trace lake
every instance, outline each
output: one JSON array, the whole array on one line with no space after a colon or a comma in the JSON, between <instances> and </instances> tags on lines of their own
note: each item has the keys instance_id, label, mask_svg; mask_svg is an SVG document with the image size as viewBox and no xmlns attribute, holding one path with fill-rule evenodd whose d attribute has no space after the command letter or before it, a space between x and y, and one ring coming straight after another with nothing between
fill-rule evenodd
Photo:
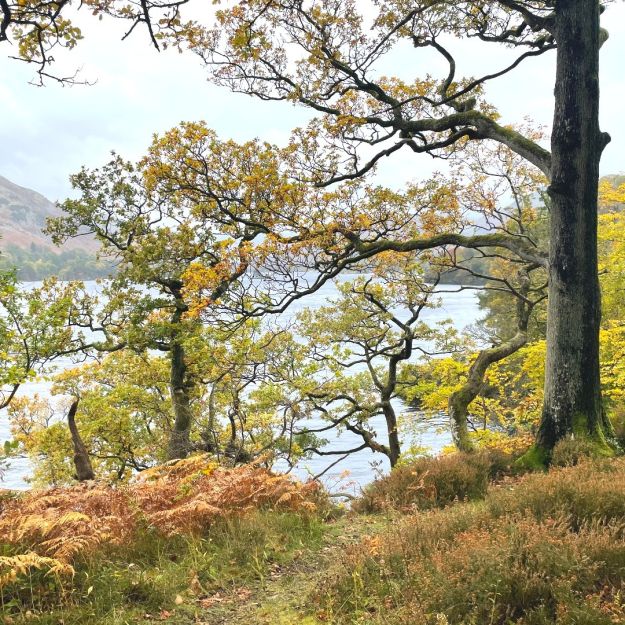
<instances>
[{"instance_id":1,"label":"lake","mask_svg":"<svg viewBox=\"0 0 625 625\"><path fill-rule=\"evenodd\" d=\"M437 453L451 442L446 416L442 414L429 418L397 399L394 405L406 426L401 432L404 446L418 445L428 449L432 453ZM386 472L389 467L386 457L366 449L350 456L327 472L323 479L334 490L356 489L373 480L381 472ZM475 290L463 290L453 285L440 286L440 307L424 309L421 319L433 324L450 318L458 330L476 322L481 315ZM304 299L296 301L284 315L287 319L303 309L321 307L338 292L335 283L328 283L314 294ZM28 459L19 458L12 461L0 485L5 488L18 489L28 488L27 478L30 472ZM301 462L292 472L302 478L318 474L338 457L317 457ZM336 434L331 431L323 435L328 439L327 450L348 449L362 442L357 436L349 432ZM23 385L18 394L31 396L37 392L43 397L49 392L50 384L44 380L37 380ZM6 411L0 411L0 444L10 436ZM385 430L385 420L381 416L370 422L382 434ZM59 369L72 365L71 360L58 360ZM354 275L344 275L340 281L352 280ZM95 290L95 283L86 283L91 289Z\"/></svg>"}]
</instances>

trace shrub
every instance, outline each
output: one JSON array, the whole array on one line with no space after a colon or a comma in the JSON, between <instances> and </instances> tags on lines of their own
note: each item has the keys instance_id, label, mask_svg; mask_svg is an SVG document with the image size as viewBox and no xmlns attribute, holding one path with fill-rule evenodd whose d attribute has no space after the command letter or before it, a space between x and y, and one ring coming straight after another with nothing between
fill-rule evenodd
<instances>
[{"instance_id":1,"label":"shrub","mask_svg":"<svg viewBox=\"0 0 625 625\"><path fill-rule=\"evenodd\" d=\"M487 498L485 503L490 515L498 518L513 513L529 512L536 518L541 520L560 514L566 514L571 525L576 528L598 520L608 523L621 522L625 516L625 459L621 458L614 460L601 460L589 461L577 466L555 469L546 474L529 474L508 487L494 489Z\"/></svg>"},{"instance_id":2,"label":"shrub","mask_svg":"<svg viewBox=\"0 0 625 625\"><path fill-rule=\"evenodd\" d=\"M20 556L19 562L0 557L0 574L20 564L31 568L14 578L14 583L0 587L0 622L46 625L117 625L159 622L194 623L204 599L216 595L224 600L224 610L238 601L238 590L255 587L274 572L302 555L302 549L320 546L324 526L320 516L291 511L255 510L243 515L217 519L213 522L208 533L202 536L166 536L149 527L137 527L132 542L122 546L102 545L98 552L77 557L74 577L65 576L52 569L54 563L38 557L31 562Z\"/></svg>"},{"instance_id":3,"label":"shrub","mask_svg":"<svg viewBox=\"0 0 625 625\"><path fill-rule=\"evenodd\" d=\"M410 623L416 625L488 623L492 625L602 625L625 621L625 527L625 460L587 462L574 467L553 470L548 474L534 474L493 488L483 501L422 512L394 521L383 535L370 537L349 552L337 572L320 587L318 600L325 602L325 616L332 623L362 622L395 625Z\"/></svg>"},{"instance_id":4,"label":"shrub","mask_svg":"<svg viewBox=\"0 0 625 625\"><path fill-rule=\"evenodd\" d=\"M552 452L551 461L551 466L560 467L565 467L574 466L583 461L597 456L597 444L591 440L584 438L566 438L559 441L555 446Z\"/></svg>"},{"instance_id":5,"label":"shrub","mask_svg":"<svg viewBox=\"0 0 625 625\"><path fill-rule=\"evenodd\" d=\"M455 501L460 501L483 498L486 494L489 482L502 476L510 471L513 456L497 450L472 454L457 453L431 458L421 458L409 464L396 467L390 474L374 482L366 487L360 499L355 502L354 509L360 512L375 512L390 508L406 511L414 508L425 509L445 506Z\"/></svg>"}]
</instances>

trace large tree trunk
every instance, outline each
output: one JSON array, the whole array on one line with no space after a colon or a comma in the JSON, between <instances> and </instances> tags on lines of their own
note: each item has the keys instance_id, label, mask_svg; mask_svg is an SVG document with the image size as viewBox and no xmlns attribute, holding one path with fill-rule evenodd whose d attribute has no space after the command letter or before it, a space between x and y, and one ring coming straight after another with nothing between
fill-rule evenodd
<instances>
[{"instance_id":1,"label":"large tree trunk","mask_svg":"<svg viewBox=\"0 0 625 625\"><path fill-rule=\"evenodd\" d=\"M170 385L174 417L174 423L169 442L168 455L169 460L184 458L188 455L190 448L190 434L192 422L192 412L184 349L177 339L173 341L170 354L171 364Z\"/></svg>"},{"instance_id":2,"label":"large tree trunk","mask_svg":"<svg viewBox=\"0 0 625 625\"><path fill-rule=\"evenodd\" d=\"M549 191L552 200L550 242L550 274L545 391L543 413L537 440L538 461L544 461L557 441L569 435L588 436L605 445L604 436L609 427L602 408L599 367L600 297L597 260L597 202L600 156L609 138L599 130L599 87L600 9L598 0L558 0L556 4L555 14L557 49L557 62L554 121L552 139L552 173Z\"/></svg>"}]
</instances>

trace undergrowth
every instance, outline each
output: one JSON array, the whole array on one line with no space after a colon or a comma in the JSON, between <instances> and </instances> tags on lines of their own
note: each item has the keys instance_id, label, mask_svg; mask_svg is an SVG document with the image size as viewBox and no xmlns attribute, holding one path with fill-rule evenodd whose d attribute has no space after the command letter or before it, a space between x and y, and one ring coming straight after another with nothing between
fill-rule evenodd
<instances>
[{"instance_id":1,"label":"undergrowth","mask_svg":"<svg viewBox=\"0 0 625 625\"><path fill-rule=\"evenodd\" d=\"M315 484L303 484L253 465L228 470L216 467L200 456L144 473L139 480L126 487L117 488L97 483L33 493L3 500L0 516L0 607L5 619L27 618L41 623L76 622L116 623L119 610L136 608L142 613L159 612L177 598L184 605L184 592L199 597L233 581L261 580L268 566L317 536L328 500Z\"/></svg>"},{"instance_id":2,"label":"undergrowth","mask_svg":"<svg viewBox=\"0 0 625 625\"><path fill-rule=\"evenodd\" d=\"M297 557L301 550L310 548L320 540L323 527L318 517L291 512L256 511L240 518L221 519L215 522L207 536L177 536L169 538L148 531L138 534L135 542L127 547L111 547L75 561L76 572L72 578L54 577L39 574L33 575L3 594L3 613L6 623L35 623L43 625L82 625L87 624L118 625L143 622L192 623L205 607L230 595L247 595L249 587L263 584L273 570Z\"/></svg>"},{"instance_id":3,"label":"undergrowth","mask_svg":"<svg viewBox=\"0 0 625 625\"><path fill-rule=\"evenodd\" d=\"M591 460L582 445L566 442L553 453L552 464L565 465L545 473L514 475L515 456L493 450L468 455L454 454L412 462L369 486L350 513L329 524L334 511L316 486L299 483L252 466L231 470L218 469L201 457L156 469L128 488L115 489L98 484L1 499L0 507L0 600L3 622L24 625L119 625L161 622L172 624L330 623L341 625L603 625L625 622L625 458Z\"/></svg>"},{"instance_id":4,"label":"undergrowth","mask_svg":"<svg viewBox=\"0 0 625 625\"><path fill-rule=\"evenodd\" d=\"M483 500L405 516L381 534L368 537L347 553L337 570L320 588L315 602L323 604L322 617L329 622L404 625L600 625L625 622L625 459L597 461L583 460L575 466L553 470L547 474L533 474L495 486Z\"/></svg>"},{"instance_id":5,"label":"undergrowth","mask_svg":"<svg viewBox=\"0 0 625 625\"><path fill-rule=\"evenodd\" d=\"M408 464L396 467L392 472L367 486L361 496L354 504L353 509L360 512L378 512L389 509L397 509L402 511L419 510L442 507L460 501L479 499L485 496L490 483L511 474L515 456L496 450L490 450L472 454L453 453L432 458L426 457L418 459Z\"/></svg>"}]
</instances>

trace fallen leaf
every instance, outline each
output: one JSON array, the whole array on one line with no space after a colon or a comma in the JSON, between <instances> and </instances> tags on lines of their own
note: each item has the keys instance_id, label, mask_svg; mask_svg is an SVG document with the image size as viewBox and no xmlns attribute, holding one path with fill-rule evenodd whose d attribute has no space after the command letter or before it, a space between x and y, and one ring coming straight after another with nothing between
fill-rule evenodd
<instances>
[{"instance_id":1,"label":"fallen leaf","mask_svg":"<svg viewBox=\"0 0 625 625\"><path fill-rule=\"evenodd\" d=\"M211 596L198 600L198 603L204 608L209 608L218 603L222 603L225 599L218 593Z\"/></svg>"}]
</instances>

